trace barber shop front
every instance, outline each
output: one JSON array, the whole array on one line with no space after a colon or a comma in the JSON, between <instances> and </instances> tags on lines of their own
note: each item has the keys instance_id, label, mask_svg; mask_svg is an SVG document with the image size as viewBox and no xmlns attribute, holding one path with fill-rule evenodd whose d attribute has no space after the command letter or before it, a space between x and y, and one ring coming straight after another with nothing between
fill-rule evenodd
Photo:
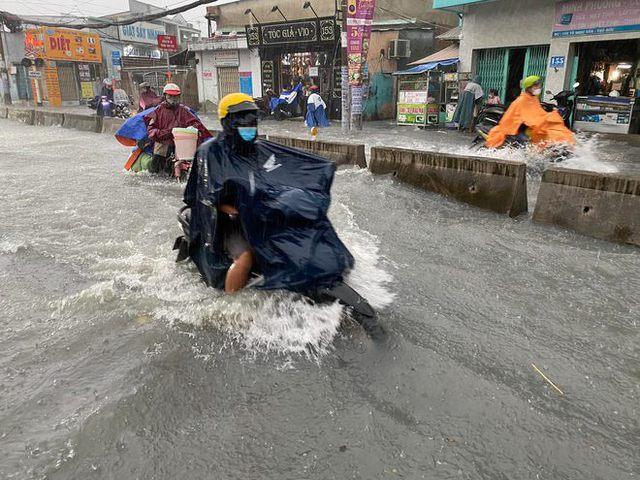
<instances>
[{"instance_id":1,"label":"barber shop front","mask_svg":"<svg viewBox=\"0 0 640 480\"><path fill-rule=\"evenodd\" d=\"M341 113L341 86L339 28L334 17L317 18L283 22L246 25L248 47L259 49L261 64L262 94L265 95L269 89L277 93L291 88L301 82L307 85L317 85L323 98L327 104L332 118L339 118Z\"/></svg>"}]
</instances>

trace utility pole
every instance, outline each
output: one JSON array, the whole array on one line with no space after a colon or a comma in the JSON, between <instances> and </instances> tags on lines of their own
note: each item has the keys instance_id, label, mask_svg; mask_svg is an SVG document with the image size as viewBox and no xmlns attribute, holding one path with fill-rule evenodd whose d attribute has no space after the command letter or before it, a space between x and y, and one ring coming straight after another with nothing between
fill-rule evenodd
<instances>
[{"instance_id":1,"label":"utility pole","mask_svg":"<svg viewBox=\"0 0 640 480\"><path fill-rule=\"evenodd\" d=\"M12 105L9 80L8 73L8 56L6 53L5 44L4 25L0 22L0 82L2 82L3 89L4 95L4 105Z\"/></svg>"},{"instance_id":2,"label":"utility pole","mask_svg":"<svg viewBox=\"0 0 640 480\"><path fill-rule=\"evenodd\" d=\"M341 13L342 17L341 22L341 118L342 132L346 133L350 131L351 109L350 90L348 68L348 54L347 17L347 0L341 0Z\"/></svg>"}]
</instances>

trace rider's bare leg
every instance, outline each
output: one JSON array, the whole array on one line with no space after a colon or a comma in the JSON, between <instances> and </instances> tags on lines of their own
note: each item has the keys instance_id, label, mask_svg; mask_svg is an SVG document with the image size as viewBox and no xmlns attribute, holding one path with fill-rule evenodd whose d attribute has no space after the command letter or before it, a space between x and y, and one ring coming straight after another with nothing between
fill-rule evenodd
<instances>
[{"instance_id":1,"label":"rider's bare leg","mask_svg":"<svg viewBox=\"0 0 640 480\"><path fill-rule=\"evenodd\" d=\"M247 250L238 256L227 272L225 283L225 293L234 293L246 286L248 282L253 262L253 257L251 251Z\"/></svg>"}]
</instances>

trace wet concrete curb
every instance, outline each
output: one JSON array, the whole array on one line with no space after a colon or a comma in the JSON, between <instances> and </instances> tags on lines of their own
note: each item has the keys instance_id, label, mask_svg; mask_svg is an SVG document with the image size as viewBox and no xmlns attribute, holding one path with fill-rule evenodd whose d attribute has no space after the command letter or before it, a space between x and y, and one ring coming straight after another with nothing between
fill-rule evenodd
<instances>
[{"instance_id":1,"label":"wet concrete curb","mask_svg":"<svg viewBox=\"0 0 640 480\"><path fill-rule=\"evenodd\" d=\"M36 110L34 116L34 125L39 126L62 126L64 123L64 114L62 113L44 111Z\"/></svg>"},{"instance_id":2,"label":"wet concrete curb","mask_svg":"<svg viewBox=\"0 0 640 480\"><path fill-rule=\"evenodd\" d=\"M375 174L391 174L401 181L420 188L443 195L480 208L515 217L528 210L526 175L526 164L522 162L459 155L437 152L410 150L386 147L372 147L369 169Z\"/></svg>"},{"instance_id":3,"label":"wet concrete curb","mask_svg":"<svg viewBox=\"0 0 640 480\"><path fill-rule=\"evenodd\" d=\"M588 236L615 242L640 246L640 176L577 171L558 167L552 167L544 171L533 216L534 222L567 228Z\"/></svg>"},{"instance_id":4,"label":"wet concrete curb","mask_svg":"<svg viewBox=\"0 0 640 480\"><path fill-rule=\"evenodd\" d=\"M522 162L386 147L372 147L369 169L375 174L392 174L405 183L450 197L470 205L515 217L527 211L526 164ZM640 176L588 172L552 167L544 171L533 217L534 222L570 229L582 234L609 241L640 246ZM0 117L32 125L57 126L113 135L126 120L21 107L0 106ZM332 159L339 165L357 165L366 169L365 145L311 140L269 135L268 140L307 151Z\"/></svg>"},{"instance_id":5,"label":"wet concrete curb","mask_svg":"<svg viewBox=\"0 0 640 480\"><path fill-rule=\"evenodd\" d=\"M365 152L365 145L361 144L321 141L313 141L313 140L279 136L275 135L268 135L268 140L272 142L310 152L327 158L335 162L338 166L343 165L355 165L363 168L367 167Z\"/></svg>"}]
</instances>

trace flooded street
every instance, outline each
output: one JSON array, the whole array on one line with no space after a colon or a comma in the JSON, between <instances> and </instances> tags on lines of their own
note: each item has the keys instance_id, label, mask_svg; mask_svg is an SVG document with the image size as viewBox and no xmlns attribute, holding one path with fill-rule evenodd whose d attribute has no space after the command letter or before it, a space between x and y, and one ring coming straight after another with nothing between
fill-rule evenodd
<instances>
[{"instance_id":1,"label":"flooded street","mask_svg":"<svg viewBox=\"0 0 640 480\"><path fill-rule=\"evenodd\" d=\"M128 152L110 136L0 121L0 352L0 479L18 479L348 479L631 479L639 477L640 413L640 250L532 223L528 214L514 219L469 207L351 167L337 172L330 218L357 262L349 283L372 303L389 335L384 342L372 342L356 325L344 322L338 305L313 306L291 295L248 292L229 298L203 285L194 267L175 263L171 246L179 231L175 215L181 204L181 185L165 180L121 171ZM556 392L531 366L535 365L565 393ZM626 160L600 163L619 170ZM532 168L530 192L535 189L536 171Z\"/></svg>"}]
</instances>

